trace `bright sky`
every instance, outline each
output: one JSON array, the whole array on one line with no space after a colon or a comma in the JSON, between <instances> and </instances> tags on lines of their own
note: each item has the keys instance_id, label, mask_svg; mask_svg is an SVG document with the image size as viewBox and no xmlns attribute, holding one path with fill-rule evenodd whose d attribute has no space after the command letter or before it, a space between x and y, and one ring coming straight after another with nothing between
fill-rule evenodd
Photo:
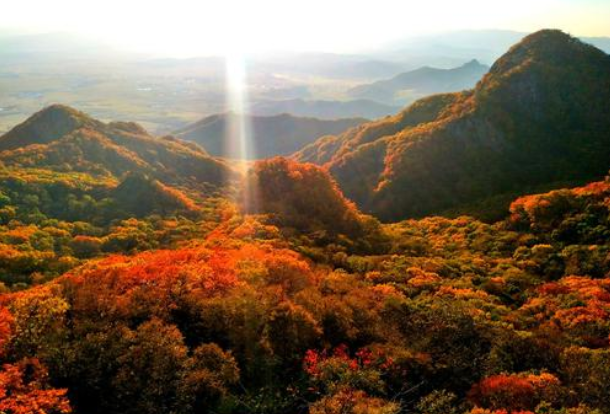
<instances>
[{"instance_id":1,"label":"bright sky","mask_svg":"<svg viewBox=\"0 0 610 414\"><path fill-rule=\"evenodd\" d=\"M610 0L305 0L11 0L3 1L0 17L0 29L15 29L39 32L52 31L71 31L94 36L132 50L178 56L223 53L230 49L237 49L241 52L256 52L276 50L313 50L342 52L353 51L407 36L461 29L504 29L532 31L542 28L559 28L579 36L610 36Z\"/></svg>"}]
</instances>

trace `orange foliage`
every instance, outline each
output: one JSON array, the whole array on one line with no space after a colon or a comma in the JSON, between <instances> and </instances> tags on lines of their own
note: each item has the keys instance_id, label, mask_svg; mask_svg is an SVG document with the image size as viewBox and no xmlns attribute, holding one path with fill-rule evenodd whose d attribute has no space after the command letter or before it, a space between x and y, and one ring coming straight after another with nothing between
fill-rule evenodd
<instances>
[{"instance_id":1,"label":"orange foliage","mask_svg":"<svg viewBox=\"0 0 610 414\"><path fill-rule=\"evenodd\" d=\"M472 387L469 393L469 399L477 405L494 409L523 410L529 410L533 409L542 401L548 400L551 401L556 397L560 383L558 379L553 374L545 373L537 374L503 374L491 376L484 379Z\"/></svg>"},{"instance_id":2,"label":"orange foliage","mask_svg":"<svg viewBox=\"0 0 610 414\"><path fill-rule=\"evenodd\" d=\"M262 275L268 284L279 284L287 291L299 290L309 283L310 273L309 266L294 252L251 243L240 246L207 248L195 247L176 250L164 250L144 252L135 256L114 255L102 260L94 261L58 280L62 286L73 311L120 317L128 317L132 315L163 315L175 308L180 297L188 297L198 300L219 296L257 275Z\"/></svg>"},{"instance_id":3,"label":"orange foliage","mask_svg":"<svg viewBox=\"0 0 610 414\"><path fill-rule=\"evenodd\" d=\"M602 200L610 196L610 181L602 181L600 182L594 182L584 186L570 189L555 190L547 193L530 195L521 197L512 202L510 206L510 221L515 224L528 224L533 227L550 227L581 202L585 200L592 201Z\"/></svg>"},{"instance_id":4,"label":"orange foliage","mask_svg":"<svg viewBox=\"0 0 610 414\"><path fill-rule=\"evenodd\" d=\"M272 214L277 220L282 225L306 231L326 231L354 236L362 233L362 223L355 205L343 196L336 183L324 169L312 164L302 164L280 157L258 162L248 176L248 186L254 190L248 195L251 199L245 200L245 206L248 211L268 214Z\"/></svg>"},{"instance_id":5,"label":"orange foliage","mask_svg":"<svg viewBox=\"0 0 610 414\"><path fill-rule=\"evenodd\" d=\"M521 312L532 315L539 321L548 320L553 326L570 331L597 346L606 344L610 330L610 279L593 279L576 276L568 276L556 282L547 283L538 288L539 296L531 299L522 307Z\"/></svg>"},{"instance_id":6,"label":"orange foliage","mask_svg":"<svg viewBox=\"0 0 610 414\"><path fill-rule=\"evenodd\" d=\"M162 191L167 199L173 199L186 210L196 211L198 208L194 201L192 200L186 195L181 191L175 188L159 183L159 186Z\"/></svg>"},{"instance_id":7,"label":"orange foliage","mask_svg":"<svg viewBox=\"0 0 610 414\"><path fill-rule=\"evenodd\" d=\"M4 232L3 237L8 243L13 244L19 244L24 243L29 241L32 236L38 231L37 227L33 225L27 226L22 226L8 230Z\"/></svg>"},{"instance_id":8,"label":"orange foliage","mask_svg":"<svg viewBox=\"0 0 610 414\"><path fill-rule=\"evenodd\" d=\"M130 307L139 307L143 313L146 309L159 312L172 308L176 294L186 290L193 295L201 297L210 297L220 293L236 285L235 263L227 252L197 248L172 251L164 250L142 253L133 257L118 255L111 256L103 260L89 263L84 267L59 280L67 292L75 292L73 309L77 311L90 311L105 314L109 312L116 312L125 316L130 313Z\"/></svg>"},{"instance_id":9,"label":"orange foliage","mask_svg":"<svg viewBox=\"0 0 610 414\"><path fill-rule=\"evenodd\" d=\"M457 288L449 286L443 286L437 291L437 295L442 296L448 296L453 297L457 299L480 299L485 300L489 299L489 295L486 292L478 290L474 290L469 288Z\"/></svg>"},{"instance_id":10,"label":"orange foliage","mask_svg":"<svg viewBox=\"0 0 610 414\"><path fill-rule=\"evenodd\" d=\"M8 414L64 414L72 412L66 395L67 389L52 389L47 386L47 370L35 359L22 361L16 364L5 364L0 372L0 412Z\"/></svg>"},{"instance_id":11,"label":"orange foliage","mask_svg":"<svg viewBox=\"0 0 610 414\"><path fill-rule=\"evenodd\" d=\"M469 414L535 414L534 412L530 411L525 411L521 410L515 411L507 411L506 409L490 410L477 407L470 411Z\"/></svg>"}]
</instances>

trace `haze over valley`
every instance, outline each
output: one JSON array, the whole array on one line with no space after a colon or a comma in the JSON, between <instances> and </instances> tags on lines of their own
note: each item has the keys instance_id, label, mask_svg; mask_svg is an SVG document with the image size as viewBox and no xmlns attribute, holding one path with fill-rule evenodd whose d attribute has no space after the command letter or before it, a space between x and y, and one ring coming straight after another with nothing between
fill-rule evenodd
<instances>
[{"instance_id":1,"label":"haze over valley","mask_svg":"<svg viewBox=\"0 0 610 414\"><path fill-rule=\"evenodd\" d=\"M227 111L225 56L181 58L165 58L143 53L127 53L107 44L71 33L38 34L0 33L0 132L4 132L44 106L60 103L72 106L105 120L128 120L140 123L154 133L167 133L181 128L204 117ZM278 52L246 57L249 102L247 110L256 115L277 115L285 112L292 115L330 119L347 117L373 119L397 113L401 107L431 93L452 92L473 87L485 70L500 54L527 33L482 30L453 32L410 39L365 53L354 54L305 52ZM585 38L609 52L610 38Z\"/></svg>"}]
</instances>

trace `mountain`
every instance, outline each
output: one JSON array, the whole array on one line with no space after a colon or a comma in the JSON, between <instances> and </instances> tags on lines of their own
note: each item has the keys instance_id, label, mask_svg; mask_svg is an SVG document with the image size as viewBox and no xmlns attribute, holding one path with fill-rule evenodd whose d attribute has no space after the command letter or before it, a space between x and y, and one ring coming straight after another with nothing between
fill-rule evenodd
<instances>
[{"instance_id":1,"label":"mountain","mask_svg":"<svg viewBox=\"0 0 610 414\"><path fill-rule=\"evenodd\" d=\"M229 165L211 156L195 144L182 141L171 137L159 138L152 136L138 124L127 122L116 122L106 123L96 120L81 112L63 105L53 105L42 110L0 137L0 162L9 167L43 168L58 171L71 171L85 173L100 177L110 177L118 179L127 173L139 172L166 183L196 186L200 187L204 183L213 187L219 187L234 174Z\"/></svg>"},{"instance_id":2,"label":"mountain","mask_svg":"<svg viewBox=\"0 0 610 414\"><path fill-rule=\"evenodd\" d=\"M33 144L48 144L80 128L97 129L103 126L101 122L89 117L83 113L69 107L61 105L53 105L33 115L24 122L16 126L5 134L0 137L0 151L24 147Z\"/></svg>"},{"instance_id":3,"label":"mountain","mask_svg":"<svg viewBox=\"0 0 610 414\"><path fill-rule=\"evenodd\" d=\"M294 155L297 160L314 162L325 165L336 179L348 198L352 199L366 212L371 212L384 220L392 220L438 213L469 204L480 204L491 198L560 182L585 180L603 176L607 172L610 155L610 58L607 54L560 31L544 30L528 36L499 59L472 91L432 96L417 102L398 115L387 119L362 125L338 136L324 138Z\"/></svg>"},{"instance_id":4,"label":"mountain","mask_svg":"<svg viewBox=\"0 0 610 414\"><path fill-rule=\"evenodd\" d=\"M379 59L374 59L367 55L359 55L318 52L277 52L251 55L246 56L249 78L257 78L263 75L272 77L277 74L293 77L320 77L337 80L341 79L368 80L381 79L396 75L412 65L405 66L405 63ZM182 59L172 58L166 58L148 59L140 63L142 66L161 70L192 74L194 76L213 75L221 81L225 74L225 62L223 56L203 56Z\"/></svg>"},{"instance_id":5,"label":"mountain","mask_svg":"<svg viewBox=\"0 0 610 414\"><path fill-rule=\"evenodd\" d=\"M253 115L262 116L269 116L287 113L295 116L304 117L310 117L322 119L355 118L361 118L376 119L385 116L394 114L398 112L400 108L365 99L359 99L346 101L313 100L295 99L289 100L270 100L257 102L251 106L250 111Z\"/></svg>"},{"instance_id":6,"label":"mountain","mask_svg":"<svg viewBox=\"0 0 610 414\"><path fill-rule=\"evenodd\" d=\"M354 98L369 99L390 104L411 102L420 97L431 94L445 92L452 92L472 88L481 77L488 71L489 67L480 63L475 59L461 66L451 69L439 69L426 66L418 69L400 74L390 79L379 81L369 84L361 85L351 89L348 94Z\"/></svg>"},{"instance_id":7,"label":"mountain","mask_svg":"<svg viewBox=\"0 0 610 414\"><path fill-rule=\"evenodd\" d=\"M365 55L360 55L314 52L285 52L279 53L266 54L259 56L253 56L248 59L249 70L255 73L280 73L286 75L304 75L308 77L322 77L330 79L349 79L370 80L387 78L405 70L405 64L401 62L395 62L383 59L375 59Z\"/></svg>"},{"instance_id":8,"label":"mountain","mask_svg":"<svg viewBox=\"0 0 610 414\"><path fill-rule=\"evenodd\" d=\"M251 135L252 146L256 151L254 157L259 158L290 154L324 135L340 133L367 120L360 118L354 118L331 120L324 120L313 118L296 117L288 114L281 114L272 116L249 116L247 121ZM209 116L174 133L178 138L194 142L203 146L210 154L218 156L222 155L229 158L237 158L241 155L227 146L227 136L232 124L238 122L237 115L233 113L226 113Z\"/></svg>"}]
</instances>

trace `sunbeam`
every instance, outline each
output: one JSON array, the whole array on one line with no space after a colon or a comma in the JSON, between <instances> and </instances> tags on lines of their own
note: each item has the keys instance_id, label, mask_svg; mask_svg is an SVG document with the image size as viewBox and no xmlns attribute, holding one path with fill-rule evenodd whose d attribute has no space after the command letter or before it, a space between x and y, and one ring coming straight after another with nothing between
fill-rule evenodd
<instances>
[{"instance_id":1,"label":"sunbeam","mask_svg":"<svg viewBox=\"0 0 610 414\"><path fill-rule=\"evenodd\" d=\"M241 173L245 175L249 167L247 160L255 158L255 150L252 139L249 119L247 115L248 111L247 73L245 60L242 54L233 50L226 55L227 109L228 114L225 141L225 154L237 161ZM256 189L250 184L248 179L243 181L242 195L246 210L251 210L255 208L256 198Z\"/></svg>"}]
</instances>

